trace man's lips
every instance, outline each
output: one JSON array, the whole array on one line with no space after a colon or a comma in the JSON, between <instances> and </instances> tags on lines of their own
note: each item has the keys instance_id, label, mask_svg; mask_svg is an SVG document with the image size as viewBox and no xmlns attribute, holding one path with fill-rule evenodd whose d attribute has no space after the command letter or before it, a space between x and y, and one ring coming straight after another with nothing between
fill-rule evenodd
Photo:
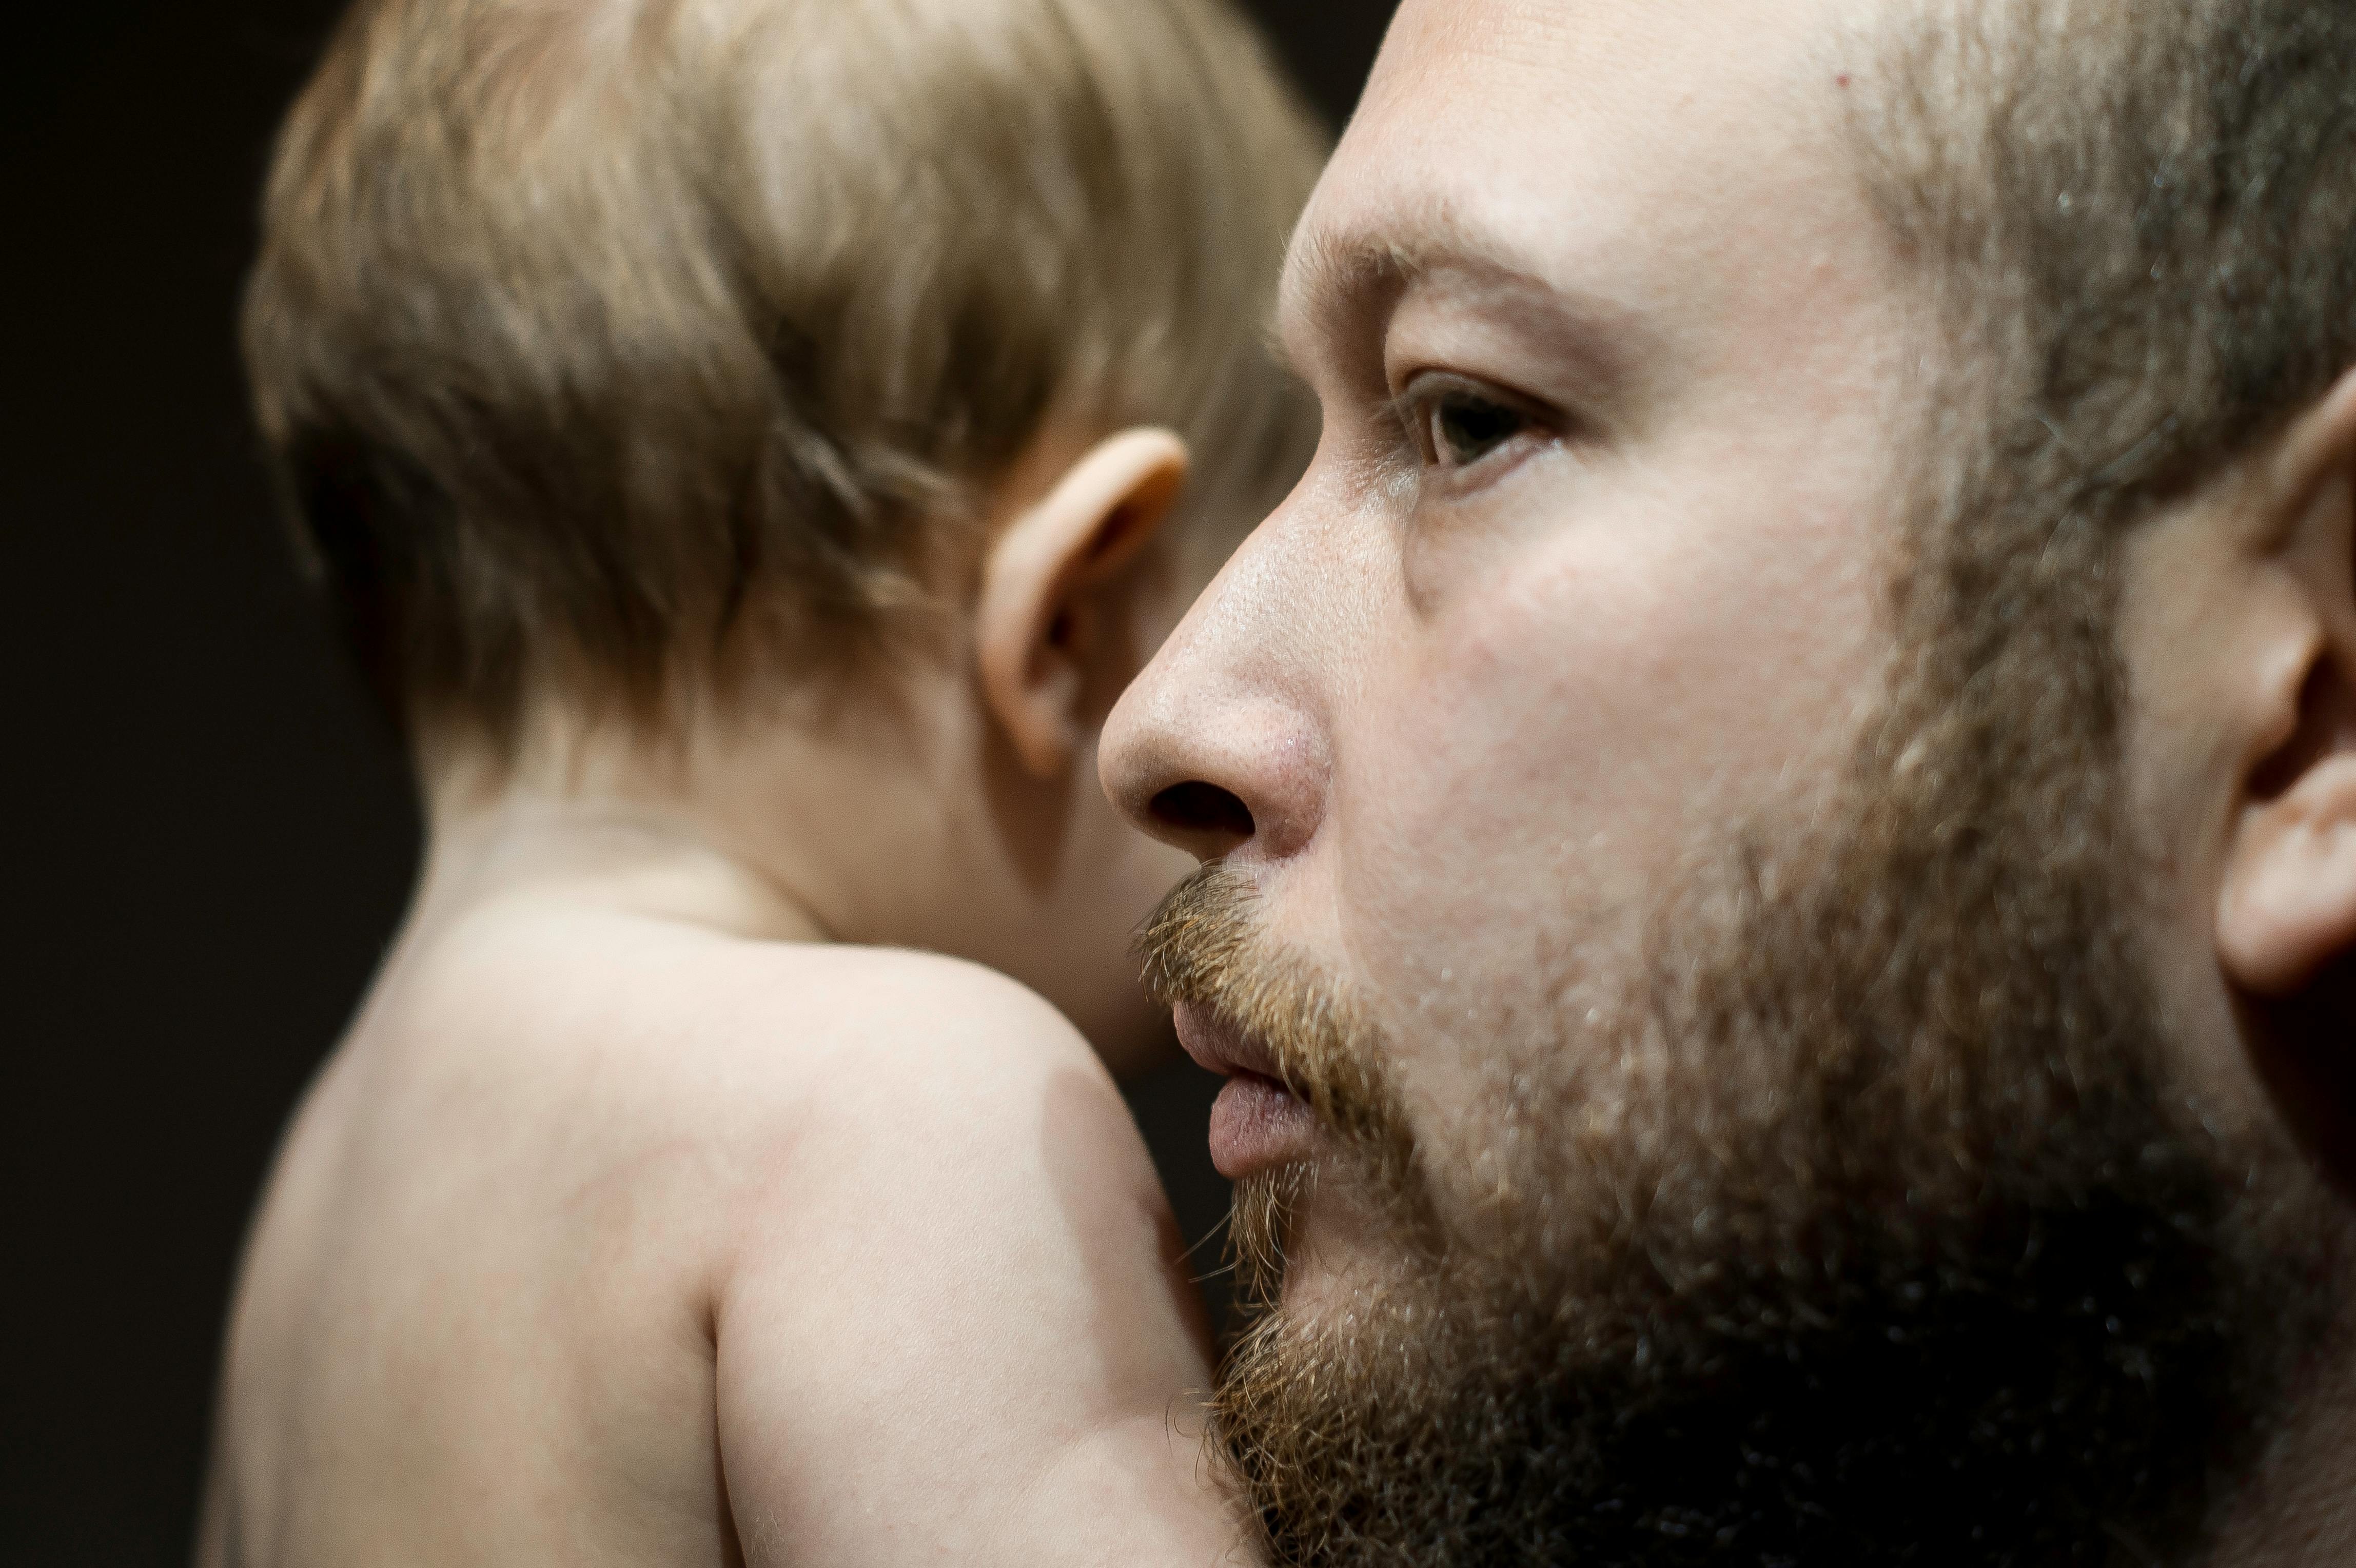
<instances>
[{"instance_id":1,"label":"man's lips","mask_svg":"<svg viewBox=\"0 0 2356 1568\"><path fill-rule=\"evenodd\" d=\"M1217 1170L1232 1180L1310 1156L1319 1129L1312 1109L1275 1076L1273 1058L1260 1043L1237 1031L1225 1018L1183 1002L1173 1010L1180 1043L1199 1065L1229 1079L1212 1109L1208 1131L1209 1149Z\"/></svg>"},{"instance_id":2,"label":"man's lips","mask_svg":"<svg viewBox=\"0 0 2356 1568\"><path fill-rule=\"evenodd\" d=\"M1181 1044L1196 1063L1211 1072L1228 1077L1248 1073L1272 1079L1278 1078L1272 1056L1261 1043L1239 1032L1222 1015L1189 1002L1179 1002L1173 1008L1173 1020Z\"/></svg>"}]
</instances>

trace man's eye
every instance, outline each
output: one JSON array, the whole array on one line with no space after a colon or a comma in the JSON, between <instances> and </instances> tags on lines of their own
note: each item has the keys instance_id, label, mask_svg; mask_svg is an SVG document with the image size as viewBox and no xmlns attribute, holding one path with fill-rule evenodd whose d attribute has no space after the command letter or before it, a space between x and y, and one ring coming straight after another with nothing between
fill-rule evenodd
<instances>
[{"instance_id":1,"label":"man's eye","mask_svg":"<svg viewBox=\"0 0 2356 1568\"><path fill-rule=\"evenodd\" d=\"M1453 390L1441 392L1427 404L1423 419L1427 459L1443 467L1469 467L1525 431L1530 421L1521 412L1468 391Z\"/></svg>"}]
</instances>

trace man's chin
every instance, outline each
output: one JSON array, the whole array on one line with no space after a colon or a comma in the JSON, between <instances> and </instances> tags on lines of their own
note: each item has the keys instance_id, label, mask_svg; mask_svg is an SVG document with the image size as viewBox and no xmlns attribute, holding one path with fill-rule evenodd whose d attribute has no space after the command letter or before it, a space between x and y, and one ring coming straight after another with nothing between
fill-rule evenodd
<instances>
[{"instance_id":1,"label":"man's chin","mask_svg":"<svg viewBox=\"0 0 2356 1568\"><path fill-rule=\"evenodd\" d=\"M1398 1273L1398 1259L1380 1256L1366 1237L1317 1235L1287 1257L1273 1302L1278 1311L1290 1322L1307 1328L1348 1318L1385 1281Z\"/></svg>"},{"instance_id":2,"label":"man's chin","mask_svg":"<svg viewBox=\"0 0 2356 1568\"><path fill-rule=\"evenodd\" d=\"M1232 1240L1246 1297L1276 1311L1289 1323L1304 1329L1354 1316L1368 1300L1408 1277L1414 1266L1413 1243L1390 1210L1374 1199L1355 1163L1329 1154L1320 1158L1294 1163L1248 1177L1237 1184Z\"/></svg>"}]
</instances>

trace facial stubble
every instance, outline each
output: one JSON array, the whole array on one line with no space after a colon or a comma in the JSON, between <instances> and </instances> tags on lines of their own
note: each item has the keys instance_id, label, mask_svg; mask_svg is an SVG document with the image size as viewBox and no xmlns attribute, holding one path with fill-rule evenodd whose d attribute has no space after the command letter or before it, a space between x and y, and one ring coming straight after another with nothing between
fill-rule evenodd
<instances>
[{"instance_id":1,"label":"facial stubble","mask_svg":"<svg viewBox=\"0 0 2356 1568\"><path fill-rule=\"evenodd\" d=\"M1646 960L1610 1009L1568 1008L1515 1037L1451 1045L1493 1069L1457 1126L1413 1132L1373 1006L1264 937L1248 881L1215 866L1181 887L1146 934L1149 970L1162 995L1220 1010L1259 1037L1334 1135L1319 1165L1249 1178L1238 1191L1234 1242L1258 1314L1224 1366L1215 1408L1226 1461L1279 1563L1460 1564L2196 1563L2215 1506L2269 1425L2282 1374L2320 1332L2324 1269L2296 1159L2272 1136L2215 1131L2169 1047L2135 927L2136 856L2122 830L2107 618L2057 555L2040 607L1990 653L1949 604L1816 829L1740 834L1653 911ZM1383 1217L1393 1266L1312 1316L1287 1314L1280 1287L1289 1219L1312 1183L1331 1180ZM1594 995L1597 977L1565 969L1553 991Z\"/></svg>"}]
</instances>

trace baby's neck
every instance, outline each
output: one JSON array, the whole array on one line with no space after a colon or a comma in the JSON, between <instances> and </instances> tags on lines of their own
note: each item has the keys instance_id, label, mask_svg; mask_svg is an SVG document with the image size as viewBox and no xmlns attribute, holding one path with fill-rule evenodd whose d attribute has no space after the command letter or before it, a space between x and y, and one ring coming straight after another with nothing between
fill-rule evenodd
<instances>
[{"instance_id":1,"label":"baby's neck","mask_svg":"<svg viewBox=\"0 0 2356 1568\"><path fill-rule=\"evenodd\" d=\"M425 872L409 923L412 932L434 929L493 904L563 906L695 926L746 940L816 942L831 937L811 908L750 859L718 844L690 817L655 806L592 797L547 797L516 791L456 809L440 801L431 810Z\"/></svg>"},{"instance_id":2,"label":"baby's neck","mask_svg":"<svg viewBox=\"0 0 2356 1568\"><path fill-rule=\"evenodd\" d=\"M913 682L893 709L899 722L822 722L804 714L734 715L713 704L683 703L694 719L686 733L658 738L542 714L507 755L457 746L424 748L429 851L420 916L530 890L762 939L954 947L939 931L939 914L989 882L988 825L973 799L970 719L946 682Z\"/></svg>"}]
</instances>

